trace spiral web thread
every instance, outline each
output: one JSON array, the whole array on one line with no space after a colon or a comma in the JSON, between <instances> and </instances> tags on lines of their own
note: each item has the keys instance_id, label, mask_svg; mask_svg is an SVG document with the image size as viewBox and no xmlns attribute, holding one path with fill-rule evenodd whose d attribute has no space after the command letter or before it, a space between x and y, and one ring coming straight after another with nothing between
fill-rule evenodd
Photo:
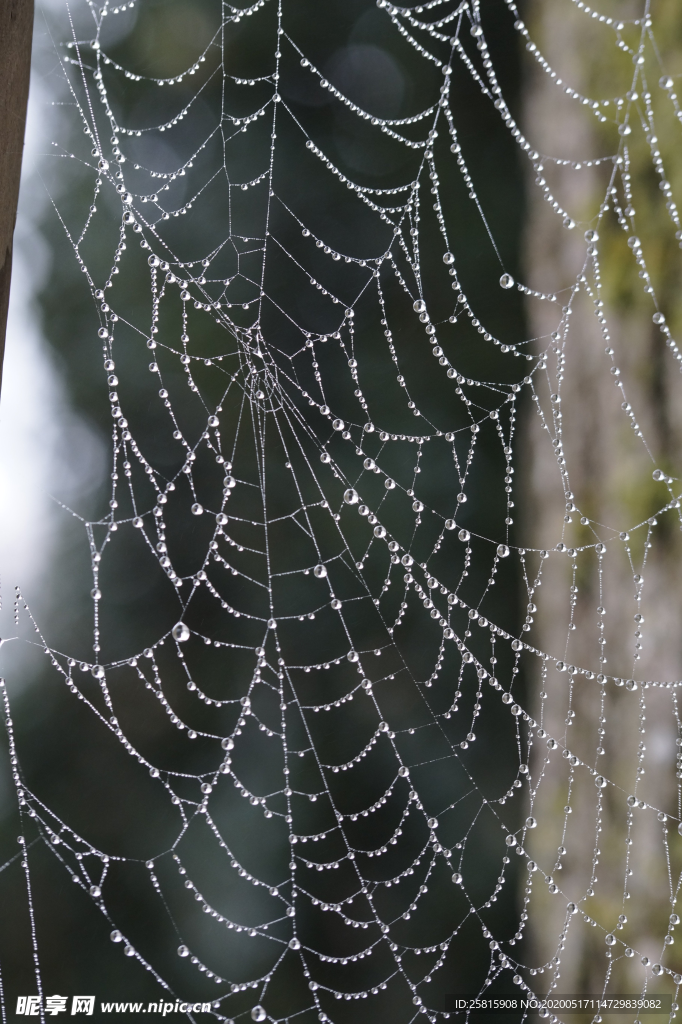
<instances>
[{"instance_id":1,"label":"spiral web thread","mask_svg":"<svg viewBox=\"0 0 682 1024\"><path fill-rule=\"evenodd\" d=\"M548 679L555 676L564 698L590 687L603 704L613 686L638 705L643 736L646 690L664 692L677 722L677 681L639 680L640 619L631 680L607 675L604 645L595 641L592 664L570 665L570 631L563 660L532 645L538 586L549 562L569 559L573 585L584 559L603 570L612 551L626 546L630 536L589 521L593 541L578 548L524 549L511 545L517 407L524 391L554 453L567 504L557 537L576 514L568 461L562 447L561 383L576 296L587 293L606 345L613 343L601 300L599 225L609 214L625 233L651 302L651 314L675 360L682 358L658 303L636 227L628 142L632 125L645 127L672 231L680 238L680 220L657 143L645 66L656 46L649 11L625 25L577 3L584 16L604 23L634 63L628 95L593 102L557 78L510 0L505 1L511 24L559 91L618 133L614 154L583 165L608 167L608 188L591 222L578 227L541 177L545 164L580 165L534 151L510 112L495 74L478 3L437 0L410 9L377 2L387 21L421 59L442 71L442 87L419 115L390 121L362 109L324 78L288 32L286 0L262 32L272 32L272 72L255 80L231 76L225 48L236 23L272 14L275 0L262 0L244 11L223 3L220 29L193 67L158 85L172 91L217 50L224 89L221 119L191 157L171 173L148 171L125 151L141 134L169 131L193 111L191 101L164 124L142 129L118 122L107 84L118 75L144 80L109 59L98 41L102 24L123 10L91 6L96 38L66 43L62 62L73 102L92 147L93 201L80 235L68 235L96 307L113 420L111 512L98 523L84 522L93 565L94 658L82 664L39 639L56 675L151 776L178 815L175 843L146 863L151 884L168 907L168 888L183 886L215 925L265 946L267 967L246 977L230 977L230 964L201 957L178 929L178 953L202 975L217 1019L283 1019L268 1001L278 973L299 969L308 995L287 1011L287 1019L334 1021L346 1000L367 1000L355 1010L379 1014L383 992L397 990L408 1019L455 1017L429 996L472 924L490 948L489 970L468 987L480 993L507 976L526 994L556 990L563 950L580 927L597 927L606 937L605 992L616 960L642 956L634 937L626 948L620 922L589 917L605 797L610 794L631 835L634 810L662 822L662 852L668 854L668 826L677 813L641 800L641 778L629 793L598 770L608 733L601 727L590 761L570 753L567 732L550 736L542 726ZM487 331L484 310L470 305L450 251L452 231L440 202L438 162L454 160L494 247L495 224L487 221L458 138L450 69L459 62L495 110L534 170L543 197L568 231L585 233L583 270L562 296L533 292L501 269L499 284L553 307L557 325L552 337L518 345ZM418 174L397 188L381 189L355 184L337 168L278 93L280 67L295 61L351 113L418 156ZM136 531L178 595L178 623L148 648L114 663L100 663L100 567L123 535ZM7 691L2 685L21 817L110 924L113 951L137 959L177 1003L184 993L120 928L107 903L107 876L115 860L51 812L23 779ZM277 192L278 131L287 131L374 223L376 246L363 258L338 252ZM136 748L117 718L117 681L125 674L153 693L182 743L211 743L216 767L199 775L156 767ZM185 463L171 480L157 470L127 417L127 382L118 359L121 345L151 350L150 378ZM553 864L530 860L534 807L549 765L566 774L568 793L557 865L573 845L593 844L592 877L581 891L564 891ZM216 177L228 191L235 224L242 199L255 200L262 231L243 236L226 222L223 243L191 262L164 239L166 221L191 212ZM183 838L200 821L202 841L220 851L222 870L271 902L258 920L215 906L183 859ZM244 797L255 827L273 828L271 843L284 851L279 878L265 877L235 854L230 822L212 809L229 786ZM518 753L512 784L485 793L467 762L487 705L496 707ZM483 432L495 438L501 455L499 536L484 536L461 526ZM450 387L448 409L428 415L412 397L395 328L399 317L421 323L433 360L429 372ZM395 400L414 417L412 434L391 431L389 418L365 397L363 320L373 325L387 380L396 381ZM106 189L119 195L122 218L120 240L105 281L91 273L80 250L96 223L96 199ZM514 384L464 377L456 366L456 325L469 319L484 346L501 348ZM515 560L528 592L528 614L518 637L490 619L485 603ZM563 905L555 945L530 964L513 955L533 915L538 889ZM203 560L190 575L176 572L167 521L190 510L197 520L213 522ZM179 667L192 694L211 709L234 711L229 732L199 730L176 714L163 677ZM149 265L151 316L148 328L126 318L126 293L116 283L129 247L141 246ZM482 820L492 820L501 840L494 853L499 874L482 898L470 895L466 844ZM275 257L297 269L296 287L320 297L329 330L313 331L276 291L269 267ZM260 792L240 771L239 756L259 735L281 751L280 785ZM509 878L511 860L528 877L516 934L493 934L489 912ZM192 649L203 642L227 660L237 651L243 661L219 686L192 673ZM191 171L217 136L224 156L180 208L171 207L172 184ZM450 514L430 507L417 474L448 459L453 490ZM656 523L680 516L675 480L655 469L662 496L657 518L627 526L654 541ZM429 889L447 887L454 902L426 942L410 933L410 921L429 919ZM419 243L428 219L438 228L443 264L434 281L423 280ZM652 975L679 987L665 951L678 918L672 913L655 964L645 955L639 983L645 992ZM402 623L415 614L431 669L416 670L401 648ZM387 806L400 807L378 848L364 849L353 826L362 818L378 821ZM233 180L230 149L245 136L262 167L250 181ZM536 707L524 708L513 689L523 658L544 686ZM228 639L202 633L191 612L201 597L221 610ZM333 921L325 949L310 946L300 922L313 907ZM317 734L321 719L345 734L347 757L335 761ZM486 565L487 585L473 604L459 596L475 559ZM173 387L202 411L203 429L183 432ZM593 835L572 835L568 814L577 798L591 807ZM202 460L224 485L217 502L202 494L193 474ZM455 775L460 796L436 805L431 770ZM226 84L261 97L246 116L230 113ZM644 446L646 442L610 349L624 417ZM389 786L379 792L372 785L372 757L378 749L394 768ZM275 215L295 223L302 247L291 253L276 232ZM434 749L431 763L412 763L410 741L426 730ZM211 355L192 343L197 318L210 325ZM429 295L449 296L450 315L433 323ZM289 349L279 345L273 309L299 341ZM354 806L340 802L336 784L354 773ZM682 121L673 80L665 77L650 88L663 90ZM624 861L623 907L637 855L635 843ZM220 381L221 399L209 405L202 392L206 377ZM636 617L645 605L641 569L634 565ZM217 268L225 251L236 255L238 270L225 278ZM361 960L375 981L358 989L352 970ZM170 299L179 311L172 328L157 325ZM392 705L397 684L410 696L409 715ZM274 537L283 522L293 529L299 547ZM36 979L42 997L39 936L33 927ZM300 757L313 781L306 790L295 780ZM312 640L322 621L327 649L318 657ZM470 821L464 832L452 829L454 807ZM241 302L229 297L236 280L251 291ZM410 834L420 846L395 867ZM279 459L276 498L268 474L271 459ZM84 692L94 676L104 703ZM669 873L672 912L680 882ZM31 897L31 853L22 860ZM336 268L347 266L356 276L342 280ZM164 860L179 874L161 878ZM17 617L31 610L18 596ZM594 609L603 641L605 619ZM458 566L453 584L444 566Z\"/></svg>"}]
</instances>

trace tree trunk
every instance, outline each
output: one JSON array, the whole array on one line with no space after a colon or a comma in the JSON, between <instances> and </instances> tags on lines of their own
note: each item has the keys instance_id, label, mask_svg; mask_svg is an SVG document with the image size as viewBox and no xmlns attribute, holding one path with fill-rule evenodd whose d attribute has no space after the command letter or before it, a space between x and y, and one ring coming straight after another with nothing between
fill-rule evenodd
<instances>
[{"instance_id":1,"label":"tree trunk","mask_svg":"<svg viewBox=\"0 0 682 1024\"><path fill-rule=\"evenodd\" d=\"M654 27L662 52L662 67L656 68L647 49L647 82L660 123L645 136L636 116L628 143L636 216L632 222L617 174L617 196L607 197L613 161L590 167L588 161L618 152L619 138L613 123L602 125L587 106L568 97L535 61L531 67L526 105L526 135L539 152L583 163L579 170L544 160L539 175L577 224L568 230L533 182L526 249L529 288L558 295L558 304L529 300L530 327L539 351L549 346L548 375L537 391L551 432L544 429L534 407L527 424L525 544L548 550L530 643L568 664L608 675L606 683L556 670L551 660L544 680L537 674L535 715L561 746L549 752L543 739L532 771L534 786L544 770L533 811L539 825L526 845L561 890L556 896L538 884L539 902L530 917L531 962L557 981L555 992L600 992L613 961L611 991L639 991L645 979L641 956L678 972L680 956L663 942L675 903L680 858L679 795L675 777L675 739L679 735L675 688L661 684L682 678L679 514L674 509L654 518L680 487L651 479L655 467L682 476L682 430L679 368L652 316L656 307L644 290L628 237L640 236L658 303L674 333L680 321L679 249L652 164L652 147L661 149L667 179L674 182L681 168L679 132L668 96L657 82L661 74L680 70L679 7L665 1L657 5ZM528 20L530 36L566 85L591 98L622 96L632 87L633 62L614 47L614 32L570 5L534 0ZM584 232L596 227L600 204L605 203L597 243L602 292L597 295ZM566 479L558 463L550 393L560 393ZM586 275L571 306L568 332L552 340L571 290ZM584 765L573 771L561 745L610 781L602 791ZM577 550L575 557L554 551L559 541ZM617 17L638 17L638 12L621 3ZM605 621L603 663L598 642L600 619ZM565 913L569 899L580 906L576 916ZM599 540L607 546L601 561L593 546ZM603 307L609 336L595 315ZM636 949L635 957L624 957L626 944ZM617 937L614 947L604 943L609 932ZM603 109L612 123L615 105ZM666 845L670 848L671 873L668 877ZM647 625L633 621L641 611ZM639 680L634 691L624 681ZM615 203L624 211L619 223Z\"/></svg>"},{"instance_id":2,"label":"tree trunk","mask_svg":"<svg viewBox=\"0 0 682 1024\"><path fill-rule=\"evenodd\" d=\"M10 287L12 256L12 243L18 198L30 72L30 64L33 21L33 0L0 0L0 268L0 382L1 376Z\"/></svg>"}]
</instances>

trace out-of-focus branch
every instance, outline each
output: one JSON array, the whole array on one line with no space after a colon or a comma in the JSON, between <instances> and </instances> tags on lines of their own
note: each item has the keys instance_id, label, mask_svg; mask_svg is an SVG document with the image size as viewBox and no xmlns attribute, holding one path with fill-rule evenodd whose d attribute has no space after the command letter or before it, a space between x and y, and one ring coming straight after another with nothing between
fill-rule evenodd
<instances>
[{"instance_id":1,"label":"out-of-focus branch","mask_svg":"<svg viewBox=\"0 0 682 1024\"><path fill-rule=\"evenodd\" d=\"M12 244L18 197L30 72L30 64L34 0L0 0L0 380L9 298L12 257Z\"/></svg>"}]
</instances>

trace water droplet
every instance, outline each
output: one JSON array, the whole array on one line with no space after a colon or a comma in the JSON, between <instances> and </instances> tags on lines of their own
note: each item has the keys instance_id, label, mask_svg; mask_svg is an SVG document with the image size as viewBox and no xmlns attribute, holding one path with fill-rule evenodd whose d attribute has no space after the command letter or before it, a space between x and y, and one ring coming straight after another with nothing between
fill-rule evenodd
<instances>
[{"instance_id":1,"label":"water droplet","mask_svg":"<svg viewBox=\"0 0 682 1024\"><path fill-rule=\"evenodd\" d=\"M178 642L185 642L190 638L191 634L190 630L184 622L180 621L172 628L172 637Z\"/></svg>"},{"instance_id":2,"label":"water droplet","mask_svg":"<svg viewBox=\"0 0 682 1024\"><path fill-rule=\"evenodd\" d=\"M501 287L507 290L512 288L514 284L514 279L510 274L506 273L500 277L499 283Z\"/></svg>"}]
</instances>

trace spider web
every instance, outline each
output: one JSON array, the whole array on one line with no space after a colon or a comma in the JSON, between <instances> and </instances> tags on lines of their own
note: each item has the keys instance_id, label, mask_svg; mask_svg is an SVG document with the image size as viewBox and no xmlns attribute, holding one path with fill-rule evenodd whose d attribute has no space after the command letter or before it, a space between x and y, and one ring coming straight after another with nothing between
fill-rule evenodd
<instances>
[{"instance_id":1,"label":"spider web","mask_svg":"<svg viewBox=\"0 0 682 1024\"><path fill-rule=\"evenodd\" d=\"M606 701L616 686L639 717L637 737L646 735L646 691L656 692L677 724L677 681L638 679L645 599L642 573L658 525L680 518L676 480L656 468L662 497L656 515L616 530L582 515L588 538L571 546L568 524L580 513L563 444L562 384L571 354L571 319L581 294L591 300L626 423L646 449L646 440L619 369L602 297L600 232L622 230L650 301L652 319L677 363L682 357L659 305L636 228L629 135L644 128L672 234L680 239L680 219L657 144L651 88L659 88L682 120L672 78L649 87L645 66L657 54L650 15L624 23L575 4L583 16L603 24L633 64L627 95L592 101L561 80L542 54L512 0L483 16L478 1L438 0L407 9L379 0L377 8L435 82L430 105L410 117L385 118L364 109L307 57L285 0L261 0L248 9L216 5L219 25L209 45L184 72L165 79L141 75L113 61L99 39L107 22L134 6L91 8L95 37L67 41L62 60L73 106L93 153L73 155L95 184L79 229L63 223L98 314L102 369L112 415L110 508L98 520L83 519L92 571L93 654L76 658L46 640L19 591L16 623L27 617L57 679L154 789L173 821L151 854L111 852L45 803L25 778L7 689L3 686L10 750L20 810L37 988L45 1014L31 867L35 844L49 850L107 924L114 957L127 956L150 974L181 1013L199 990L220 1020L433 1020L462 1016L443 1000L447 991L546 993L557 989L564 948L583 930L595 927L605 938L601 990L637 957L636 987L680 985L668 952L677 915L660 925L653 957L622 933L640 839L634 813L659 821L671 914L679 891L667 844L681 807L661 806L638 774L630 790L604 774ZM583 237L579 275L544 294L515 281L503 263L486 285L548 307L555 321L552 335L524 342L487 326L486 302L469 296L469 266L440 177L455 170L493 251L499 250L459 132L455 72L465 75L495 111L535 173L541 198L567 231ZM581 165L604 173L605 188L589 222L563 208L543 176L547 164L581 169L580 161L536 153L507 104L486 39L486 18L505 18L558 91L612 130L613 152ZM389 188L351 180L279 87L291 69L409 156L416 170ZM550 548L520 547L513 531L519 414L537 417L567 504ZM163 629L150 609L150 638L138 648L107 636L107 564L137 565L164 590ZM636 638L631 679L607 674L603 581L610 563L625 553L634 579ZM134 919L118 913L117 895L128 867L143 868L179 958L172 967L136 939ZM170 172L145 167L138 142L191 121L204 90L220 82L220 116ZM553 653L532 643L543 578L568 563L571 616L564 650ZM597 870L607 801L626 839L620 906L599 908ZM571 664L577 584L585 565L594 566L601 585L592 609L591 661ZM269 44L269 70L252 78L232 74L231 37L245 19ZM114 199L121 217L108 270L87 255L100 207ZM131 694L174 740L159 761L146 752L125 702ZM317 204L320 179L340 220L350 208L363 229L351 247ZM590 849L590 877L565 892L558 871L573 848ZM522 899L511 934L495 917L495 905L521 879ZM460 338L474 336L492 376L464 374ZM542 782L558 772L568 795L564 811L542 806ZM534 831L560 828L559 855L532 859ZM119 77L145 90L135 114L119 110ZM486 953L484 969L464 981L456 969L476 942ZM549 917L558 923L552 944L518 945ZM156 87L173 113L150 125L143 120ZM207 63L212 69L186 103L172 98ZM147 275L147 309L128 301L128 288ZM549 731L545 707L555 699L566 721ZM577 724L592 747L580 757L569 746ZM646 536L641 565L635 565L629 535ZM295 151L300 182L279 155L285 145ZM597 711L581 717L581 690L596 696ZM588 831L571 829L573 808L587 813ZM519 578L528 612L517 624ZM149 421L139 415L141 393L154 411ZM646 759L638 737L628 763Z\"/></svg>"}]
</instances>

